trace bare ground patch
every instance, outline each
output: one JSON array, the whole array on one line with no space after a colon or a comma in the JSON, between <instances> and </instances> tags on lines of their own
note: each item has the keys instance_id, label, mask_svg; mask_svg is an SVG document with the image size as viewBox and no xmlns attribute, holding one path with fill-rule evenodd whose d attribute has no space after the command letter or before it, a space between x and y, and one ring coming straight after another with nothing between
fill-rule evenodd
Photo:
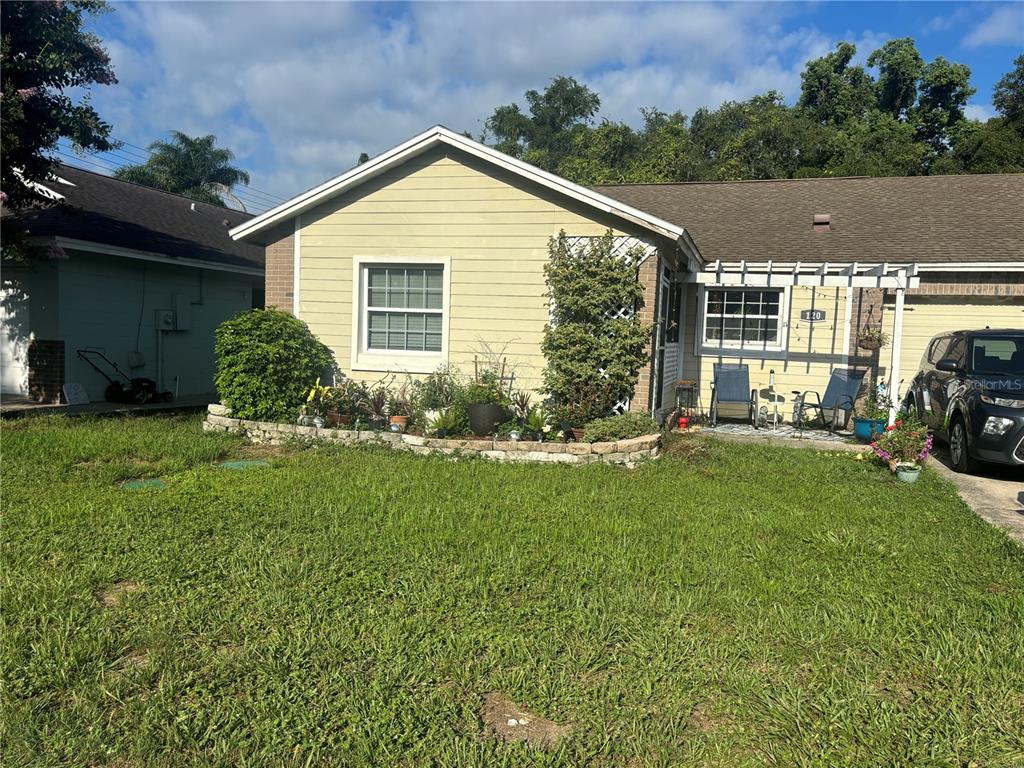
<instances>
[{"instance_id":1,"label":"bare ground patch","mask_svg":"<svg viewBox=\"0 0 1024 768\"><path fill-rule=\"evenodd\" d=\"M143 591L145 588L143 584L133 581L118 581L105 588L100 589L95 592L96 599L106 608L112 608L116 607L129 595Z\"/></svg>"},{"instance_id":2,"label":"bare ground patch","mask_svg":"<svg viewBox=\"0 0 1024 768\"><path fill-rule=\"evenodd\" d=\"M507 742L522 741L541 748L549 748L555 745L559 739L570 732L571 727L567 725L560 725L521 708L500 692L491 692L484 695L481 713L485 736L499 738Z\"/></svg>"}]
</instances>

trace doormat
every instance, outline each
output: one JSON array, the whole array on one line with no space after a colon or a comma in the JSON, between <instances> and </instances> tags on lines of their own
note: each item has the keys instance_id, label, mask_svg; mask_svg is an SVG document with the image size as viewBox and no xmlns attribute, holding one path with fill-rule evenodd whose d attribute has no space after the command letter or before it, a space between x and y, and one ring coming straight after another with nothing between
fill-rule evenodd
<instances>
[{"instance_id":1,"label":"doormat","mask_svg":"<svg viewBox=\"0 0 1024 768\"><path fill-rule=\"evenodd\" d=\"M148 478L146 479L142 479L126 481L122 482L120 487L123 489L132 490L145 488L149 487L162 488L166 486L166 484L161 478Z\"/></svg>"}]
</instances>

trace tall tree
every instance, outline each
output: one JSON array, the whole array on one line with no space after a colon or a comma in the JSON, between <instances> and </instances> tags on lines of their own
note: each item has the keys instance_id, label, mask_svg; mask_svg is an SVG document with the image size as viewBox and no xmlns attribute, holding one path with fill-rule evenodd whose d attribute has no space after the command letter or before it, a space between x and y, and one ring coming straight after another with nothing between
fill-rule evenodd
<instances>
[{"instance_id":1,"label":"tall tree","mask_svg":"<svg viewBox=\"0 0 1024 768\"><path fill-rule=\"evenodd\" d=\"M947 153L951 147L957 130L961 128L965 117L964 110L968 100L977 90L970 86L971 69L966 65L950 62L940 55L925 66L922 72L918 102L911 115L917 121L919 138L929 145L936 156L941 156Z\"/></svg>"},{"instance_id":2,"label":"tall tree","mask_svg":"<svg viewBox=\"0 0 1024 768\"><path fill-rule=\"evenodd\" d=\"M535 90L527 91L525 95L530 114L523 113L518 104L499 106L485 122L485 139L494 137L496 149L548 170L554 170L572 147L574 135L583 130L591 123L600 106L598 95L572 77L559 76L554 78L542 93Z\"/></svg>"},{"instance_id":3,"label":"tall tree","mask_svg":"<svg viewBox=\"0 0 1024 768\"><path fill-rule=\"evenodd\" d=\"M993 104L1002 117L1020 130L1024 131L1024 53L1015 59L1013 70L1002 77L996 84L993 95Z\"/></svg>"},{"instance_id":4,"label":"tall tree","mask_svg":"<svg viewBox=\"0 0 1024 768\"><path fill-rule=\"evenodd\" d=\"M801 76L801 93L799 104L817 121L826 124L842 125L848 119L860 117L875 103L872 78L862 67L850 65L857 48L849 42L840 42L834 51L821 58L808 61Z\"/></svg>"},{"instance_id":5,"label":"tall tree","mask_svg":"<svg viewBox=\"0 0 1024 768\"><path fill-rule=\"evenodd\" d=\"M94 85L108 85L116 82L109 58L98 37L85 31L86 20L108 10L102 0L67 0L63 3L23 2L0 2L0 114L2 118L2 161L0 165L0 186L5 207L17 210L43 199L37 190L22 181L45 181L57 163L52 154L61 138L68 139L79 149L105 151L116 145L110 140L111 126L102 120L89 102L89 88ZM66 92L75 88L75 98Z\"/></svg>"},{"instance_id":6,"label":"tall tree","mask_svg":"<svg viewBox=\"0 0 1024 768\"><path fill-rule=\"evenodd\" d=\"M868 66L879 68L879 77L875 85L877 104L879 109L898 119L906 117L910 108L916 103L918 92L918 82L923 74L924 62L919 53L912 38L906 37L888 41L880 48L871 53L867 60Z\"/></svg>"},{"instance_id":7,"label":"tall tree","mask_svg":"<svg viewBox=\"0 0 1024 768\"><path fill-rule=\"evenodd\" d=\"M191 137L179 131L170 131L171 141L158 140L149 145L151 156L145 164L122 167L115 172L115 178L183 195L202 202L224 206L225 196L241 204L231 191L236 185L249 183L250 178L247 172L231 165L235 155L229 149L216 147L216 136Z\"/></svg>"}]
</instances>

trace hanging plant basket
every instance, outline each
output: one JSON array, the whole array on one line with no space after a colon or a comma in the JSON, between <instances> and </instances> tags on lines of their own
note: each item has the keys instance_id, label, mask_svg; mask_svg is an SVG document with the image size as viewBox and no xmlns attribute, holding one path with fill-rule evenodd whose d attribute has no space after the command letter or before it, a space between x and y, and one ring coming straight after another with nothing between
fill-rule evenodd
<instances>
[{"instance_id":1,"label":"hanging plant basket","mask_svg":"<svg viewBox=\"0 0 1024 768\"><path fill-rule=\"evenodd\" d=\"M858 335L857 344L860 349L871 351L877 350L885 346L889 343L889 336L879 328L873 328L869 327L863 329Z\"/></svg>"}]
</instances>

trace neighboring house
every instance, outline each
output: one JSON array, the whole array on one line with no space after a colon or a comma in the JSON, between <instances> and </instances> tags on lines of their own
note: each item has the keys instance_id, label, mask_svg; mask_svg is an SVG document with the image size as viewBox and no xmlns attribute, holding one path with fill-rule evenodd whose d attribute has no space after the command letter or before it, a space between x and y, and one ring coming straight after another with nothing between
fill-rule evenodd
<instances>
[{"instance_id":1,"label":"neighboring house","mask_svg":"<svg viewBox=\"0 0 1024 768\"><path fill-rule=\"evenodd\" d=\"M81 383L92 401L102 401L107 382L75 354L78 349L99 349L131 376L155 379L160 389L184 395L213 395L214 330L221 321L262 303L264 264L262 247L232 241L227 230L248 220L250 215L63 165L43 190L54 203L18 215L32 239L42 245L46 255L27 264L4 263L0 293L0 347L3 394L27 397L42 402L59 402L64 383Z\"/></svg>"},{"instance_id":2,"label":"neighboring house","mask_svg":"<svg viewBox=\"0 0 1024 768\"><path fill-rule=\"evenodd\" d=\"M540 345L548 315L543 271L550 239L561 231L580 240L612 230L623 252L637 245L644 250L637 272L647 294L639 315L654 324L650 355L628 408L661 412L671 407L677 379L697 380L707 408L714 361L748 363L753 386L767 388L772 370L783 413L789 416L793 390L824 389L832 368L861 365L895 386L913 374L929 337L944 329L984 325L1024 327L1024 223L1020 214L1024 175L848 179L581 187L438 126L362 165L232 229L232 238L267 246L266 302L296 313L334 351L341 366L356 379L376 380L390 372L424 373L447 361L471 373L475 356L506 355L522 388L539 388L544 361ZM871 354L857 348L860 328L881 325L892 338L891 345Z\"/></svg>"}]
</instances>

